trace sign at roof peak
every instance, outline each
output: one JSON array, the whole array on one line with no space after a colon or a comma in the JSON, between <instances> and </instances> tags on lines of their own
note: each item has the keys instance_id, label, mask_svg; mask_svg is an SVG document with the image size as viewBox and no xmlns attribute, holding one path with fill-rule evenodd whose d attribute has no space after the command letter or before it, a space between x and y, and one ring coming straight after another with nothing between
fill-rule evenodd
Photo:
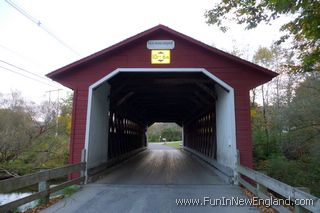
<instances>
[{"instance_id":1,"label":"sign at roof peak","mask_svg":"<svg viewBox=\"0 0 320 213\"><path fill-rule=\"evenodd\" d=\"M151 49L162 50L174 49L175 45L175 42L172 40L149 40L147 43L147 48L153 50Z\"/></svg>"}]
</instances>

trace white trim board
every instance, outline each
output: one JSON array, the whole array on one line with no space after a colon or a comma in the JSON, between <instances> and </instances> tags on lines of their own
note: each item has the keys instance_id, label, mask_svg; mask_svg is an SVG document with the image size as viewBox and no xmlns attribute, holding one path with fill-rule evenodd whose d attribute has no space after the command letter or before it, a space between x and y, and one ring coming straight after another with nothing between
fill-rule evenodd
<instances>
[{"instance_id":1,"label":"white trim board","mask_svg":"<svg viewBox=\"0 0 320 213\"><path fill-rule=\"evenodd\" d=\"M119 73L138 72L144 73L171 72L189 73L191 72L198 73L202 73L204 74L216 82L223 88L227 91L229 91L233 89L233 88L220 79L213 75L205 69L203 68L117 68L117 69L113 71L90 86L89 89L92 87L93 89L95 88L104 82L108 80L113 77Z\"/></svg>"}]
</instances>

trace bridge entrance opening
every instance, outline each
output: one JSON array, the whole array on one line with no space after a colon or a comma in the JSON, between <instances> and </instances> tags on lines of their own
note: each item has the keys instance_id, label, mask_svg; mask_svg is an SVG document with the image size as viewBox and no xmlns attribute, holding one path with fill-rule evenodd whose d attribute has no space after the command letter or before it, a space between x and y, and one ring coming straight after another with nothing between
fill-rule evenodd
<instances>
[{"instance_id":1,"label":"bridge entrance opening","mask_svg":"<svg viewBox=\"0 0 320 213\"><path fill-rule=\"evenodd\" d=\"M167 142L173 146L178 147L180 146L178 145L182 145L182 127L175 123L169 123L157 122L148 127L147 132L147 139L148 143L162 143L166 144Z\"/></svg>"},{"instance_id":2,"label":"bridge entrance opening","mask_svg":"<svg viewBox=\"0 0 320 213\"><path fill-rule=\"evenodd\" d=\"M234 100L233 88L203 69L117 69L91 86L89 90L89 95L85 146L86 152L87 170L88 176L93 175L147 148L147 138L146 134L147 128L156 122L173 122L182 127L182 148L211 162L222 174L232 176L230 172L234 167L236 159ZM154 145L151 149L157 149Z\"/></svg>"}]
</instances>

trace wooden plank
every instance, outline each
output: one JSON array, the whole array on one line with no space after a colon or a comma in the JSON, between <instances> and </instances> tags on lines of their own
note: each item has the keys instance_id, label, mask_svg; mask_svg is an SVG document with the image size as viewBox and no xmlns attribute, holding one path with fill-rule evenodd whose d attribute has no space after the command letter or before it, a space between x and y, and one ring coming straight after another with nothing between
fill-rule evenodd
<instances>
[{"instance_id":1,"label":"wooden plank","mask_svg":"<svg viewBox=\"0 0 320 213\"><path fill-rule=\"evenodd\" d=\"M62 167L43 171L15 178L11 178L6 180L0 181L0 189L1 193L5 193L9 192L25 187L39 183L39 182L48 180L60 177L66 175L67 175L73 172L83 170L85 167L85 163L80 163L76 164L69 165Z\"/></svg>"},{"instance_id":2,"label":"wooden plank","mask_svg":"<svg viewBox=\"0 0 320 213\"><path fill-rule=\"evenodd\" d=\"M24 204L28 203L37 199L39 199L46 196L47 195L47 191L41 191L43 192L38 192L26 197L24 197L6 204L0 206L0 212L6 212L18 207Z\"/></svg>"},{"instance_id":3,"label":"wooden plank","mask_svg":"<svg viewBox=\"0 0 320 213\"><path fill-rule=\"evenodd\" d=\"M47 196L47 195L62 189L68 186L74 185L78 183L83 182L85 179L85 177L80 177L63 183L59 185L44 191L38 192L33 194L29 196L24 197L19 199L5 204L0 206L0 212L4 212L9 211L18 207L22 205L43 197Z\"/></svg>"},{"instance_id":4,"label":"wooden plank","mask_svg":"<svg viewBox=\"0 0 320 213\"><path fill-rule=\"evenodd\" d=\"M238 165L236 170L240 173L261 184L275 192L287 198L289 198L293 201L297 199L308 199L313 200L314 204L313 206L310 205L306 206L302 206L305 208L313 212L320 212L320 199L310 194L296 188L284 183L265 175L253 170L249 168Z\"/></svg>"},{"instance_id":5,"label":"wooden plank","mask_svg":"<svg viewBox=\"0 0 320 213\"><path fill-rule=\"evenodd\" d=\"M3 193L11 192L12 191L25 187L39 183L41 181L48 180L49 178L49 174L47 171L44 171L40 172L32 174L14 178L11 178L6 180L0 181L0 191Z\"/></svg>"},{"instance_id":6,"label":"wooden plank","mask_svg":"<svg viewBox=\"0 0 320 213\"><path fill-rule=\"evenodd\" d=\"M49 189L49 192L50 194L65 188L65 187L73 185L80 183L80 184L84 182L85 180L85 176L81 176L83 177L79 177L68 181L58 185Z\"/></svg>"},{"instance_id":7,"label":"wooden plank","mask_svg":"<svg viewBox=\"0 0 320 213\"><path fill-rule=\"evenodd\" d=\"M108 160L108 162L104 163L104 164L94 168L90 169L88 169L88 177L87 175L88 180L86 181L90 182L93 182L99 178L101 176L109 172L109 169L107 168L110 168L115 165L125 161L126 160L138 154L140 154L148 148L144 147L141 147L143 148L140 148L130 151L129 152L112 159Z\"/></svg>"},{"instance_id":8,"label":"wooden plank","mask_svg":"<svg viewBox=\"0 0 320 213\"><path fill-rule=\"evenodd\" d=\"M50 179L54 179L62 176L67 175L73 172L84 170L86 166L86 164L85 162L81 162L81 163L74 164L65 166L66 167L62 167L48 170L49 172L49 177Z\"/></svg>"}]
</instances>

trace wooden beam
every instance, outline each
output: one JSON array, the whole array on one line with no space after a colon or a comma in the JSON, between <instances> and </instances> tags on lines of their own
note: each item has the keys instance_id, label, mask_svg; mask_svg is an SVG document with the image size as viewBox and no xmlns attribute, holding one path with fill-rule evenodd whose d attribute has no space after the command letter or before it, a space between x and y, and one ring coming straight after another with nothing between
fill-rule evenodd
<instances>
[{"instance_id":1,"label":"wooden beam","mask_svg":"<svg viewBox=\"0 0 320 213\"><path fill-rule=\"evenodd\" d=\"M126 86L126 84L122 84L117 87L113 85L111 86L110 93L109 97L112 98L118 95Z\"/></svg>"},{"instance_id":2,"label":"wooden beam","mask_svg":"<svg viewBox=\"0 0 320 213\"><path fill-rule=\"evenodd\" d=\"M129 92L124 96L118 101L117 100L116 106L119 106L124 103L136 93L134 92Z\"/></svg>"},{"instance_id":3,"label":"wooden beam","mask_svg":"<svg viewBox=\"0 0 320 213\"><path fill-rule=\"evenodd\" d=\"M205 85L201 83L199 83L195 84L208 94L216 100L217 100L217 95L215 91L216 90L213 90Z\"/></svg>"},{"instance_id":4,"label":"wooden beam","mask_svg":"<svg viewBox=\"0 0 320 213\"><path fill-rule=\"evenodd\" d=\"M24 204L32 201L38 199L45 197L50 194L54 192L58 191L68 186L74 185L83 182L85 179L85 177L79 177L74 179L63 183L56 186L40 192L34 193L26 197L21 198L17 200L4 204L0 206L0 212L6 212L14 209Z\"/></svg>"},{"instance_id":5,"label":"wooden beam","mask_svg":"<svg viewBox=\"0 0 320 213\"><path fill-rule=\"evenodd\" d=\"M183 124L186 125L190 123L192 121L208 113L209 113L212 108L212 106L207 106L203 108L197 111L196 111L192 114L183 120Z\"/></svg>"},{"instance_id":6,"label":"wooden beam","mask_svg":"<svg viewBox=\"0 0 320 213\"><path fill-rule=\"evenodd\" d=\"M19 177L13 178L8 179L0 181L0 191L3 193L11 192L12 191L32 185L39 183L41 181L46 181L52 179L53 179L67 175L73 172L80 171L84 169L85 167L85 163L79 163L77 164L68 165L63 167L62 167L43 171Z\"/></svg>"},{"instance_id":7,"label":"wooden beam","mask_svg":"<svg viewBox=\"0 0 320 213\"><path fill-rule=\"evenodd\" d=\"M201 101L199 102L201 102L205 104L205 105L209 105L214 103L209 101L211 100L208 100L199 93L199 92L196 91L192 93Z\"/></svg>"},{"instance_id":8,"label":"wooden beam","mask_svg":"<svg viewBox=\"0 0 320 213\"><path fill-rule=\"evenodd\" d=\"M212 82L212 80L200 73L182 73L184 74L178 73L129 73L122 73L124 74L120 74L109 80L110 84L119 84L125 82L131 82L133 83L138 82L136 83L143 82L152 82L152 83L159 79L161 80L164 79L164 80L169 79L173 79L177 81L182 80L182 81L195 80L207 82L208 81Z\"/></svg>"}]
</instances>

